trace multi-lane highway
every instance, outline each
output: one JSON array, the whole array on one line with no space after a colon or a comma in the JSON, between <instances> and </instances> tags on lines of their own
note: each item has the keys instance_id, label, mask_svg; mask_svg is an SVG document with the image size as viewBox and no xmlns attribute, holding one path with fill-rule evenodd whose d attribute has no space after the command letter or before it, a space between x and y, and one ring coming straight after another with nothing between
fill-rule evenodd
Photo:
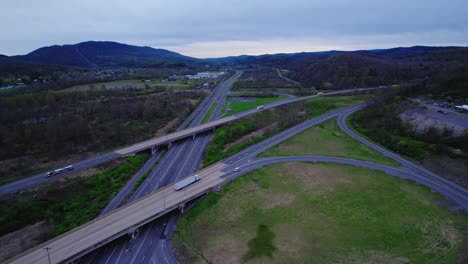
<instances>
[{"instance_id":1,"label":"multi-lane highway","mask_svg":"<svg viewBox=\"0 0 468 264\"><path fill-rule=\"evenodd\" d=\"M46 172L41 173L13 182L5 184L0 186L0 196L4 196L25 189L31 188L38 185L59 177L63 177L83 169L90 168L111 160L140 151L153 148L162 145L172 144L176 141L188 137L194 137L199 133L212 130L216 127L239 119L246 116L259 112L255 109L242 112L235 115L216 120L212 120L208 123L191 126L185 130L183 125L176 132L148 140L96 157L73 163L74 170L67 172L48 178L46 177ZM275 107L317 97L317 95L288 99L274 102L266 105L262 111ZM358 91L372 90L377 89L384 89L387 87L375 87L373 88L363 88L342 90L328 93L322 96L342 94ZM211 106L213 102L221 100L225 97L227 91L220 89L220 94L214 93L208 98L210 98L203 106L207 105ZM229 86L235 79L234 77L220 84L221 87ZM184 125L192 124L194 120L184 121ZM223 103L219 103L216 108L222 109ZM193 113L200 118L199 111Z\"/></svg>"},{"instance_id":2,"label":"multi-lane highway","mask_svg":"<svg viewBox=\"0 0 468 264\"><path fill-rule=\"evenodd\" d=\"M103 243L105 237L111 238L127 232L137 226L152 219L160 213L166 212L169 208L175 208L179 204L199 195L212 188L217 187L242 174L260 167L278 162L299 161L313 161L332 162L367 167L384 171L391 175L420 182L434 190L439 192L456 203L461 208L468 210L468 201L466 191L461 187L449 189L449 193L445 193L447 186L441 185L438 178L428 180L429 175L421 175L408 166L394 167L376 164L370 162L330 157L275 157L263 159L255 159L255 155L316 124L335 116L341 116L358 109L362 106L358 105L333 111L288 129L273 137L259 143L241 152L198 173L202 176L202 180L180 192L174 191L171 186L148 196L98 219L94 222L76 230L77 234L71 233L71 237L61 243L57 242L60 238L50 242L47 246L54 245L57 252L53 251L54 257L69 258L73 252L86 252L91 245L97 246ZM122 261L120 252L117 259L105 259L109 263L137 263L154 261L152 254L146 260L135 257ZM27 263L30 258L37 263L42 260L37 250L24 255L23 258L17 259L18 263ZM144 237L151 236L151 228L143 233ZM239 166L243 169L239 172L234 172L233 168ZM82 232L85 228L90 228L84 237ZM142 244L135 249L140 252ZM119 225L112 225L113 221L117 221ZM96 230L97 235L89 230ZM66 250L62 247L73 247ZM126 221L120 221L123 217ZM172 257L165 255L164 258ZM151 211L153 215L147 213Z\"/></svg>"},{"instance_id":3,"label":"multi-lane highway","mask_svg":"<svg viewBox=\"0 0 468 264\"><path fill-rule=\"evenodd\" d=\"M366 162L328 157L285 157L261 159L255 159L256 155L311 126L330 118L338 115L342 129L357 139L364 141L347 128L344 121L349 113L360 109L363 105L360 105L334 111L300 124L243 151L225 160L221 171L223 180L235 177L259 167L278 162L297 161L314 161L335 162L360 166L364 166L385 171L389 174L406 179L411 179L428 186L432 189L441 193L460 207L467 210L466 201L466 190L455 185L441 185L441 178L436 175L427 174L423 168L415 168L413 164L389 152L387 156L393 158L405 166L396 168ZM177 263L170 249L171 245L166 243L175 226L176 214L169 214L150 223L138 232L135 239L127 240L118 240L97 253L93 253L84 259L83 263ZM209 134L200 134L193 139L175 143L156 166L153 166L159 158L160 151L151 158L132 180L134 182L140 176L152 167L153 169L145 182L129 200L133 201L195 171L199 164L205 147L209 139ZM225 97L237 75L225 82L222 82L210 96L206 98L181 126L178 132L187 126L191 128L198 126L212 104L217 100L218 104L209 121L215 120L222 108ZM122 204L134 184L129 183L112 201L102 214L110 212ZM266 109L280 105L310 98L315 96L292 99L277 102L267 105ZM99 243L103 243L129 231L125 229L118 232ZM235 119L257 112L255 109L238 114ZM130 153L141 148L141 143L129 150L123 151L121 155ZM375 148L379 151L389 151L377 146L372 146L372 142L368 142L369 146ZM243 167L242 172L234 173L232 169L238 166ZM439 177L428 181L426 175ZM153 145L154 141L148 144ZM96 247L102 244L97 243ZM203 186L209 188L213 186Z\"/></svg>"},{"instance_id":4,"label":"multi-lane highway","mask_svg":"<svg viewBox=\"0 0 468 264\"><path fill-rule=\"evenodd\" d=\"M136 263L154 261L158 263L168 262L175 263L174 255L163 249L170 248L170 240L160 239L162 237L167 237L167 233L174 229L178 213L174 212L160 219L159 219L142 228L137 236L130 240L117 241L107 246L95 253L90 254L81 260L81 263ZM154 191L194 172L197 170L202 158L204 150L208 142L210 135L209 133L201 134L192 139L176 143L170 148L164 158L155 166L145 182L130 199L130 201L140 198L144 195ZM215 101L217 105L208 121L215 120L222 108L225 99L230 87L234 81L241 74L239 72L226 82L222 82L206 100L194 111L194 115L183 123L180 128L199 126Z\"/></svg>"}]
</instances>

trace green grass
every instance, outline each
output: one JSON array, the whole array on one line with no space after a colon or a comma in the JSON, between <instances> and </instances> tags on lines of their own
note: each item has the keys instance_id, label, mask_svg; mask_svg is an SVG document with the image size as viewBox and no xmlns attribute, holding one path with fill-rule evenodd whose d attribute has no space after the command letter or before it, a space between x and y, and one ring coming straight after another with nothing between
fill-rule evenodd
<instances>
[{"instance_id":1,"label":"green grass","mask_svg":"<svg viewBox=\"0 0 468 264\"><path fill-rule=\"evenodd\" d=\"M276 249L273 243L274 237L275 239L275 234L270 230L269 226L263 224L259 224L257 228L256 237L252 239L248 242L249 250L243 259L246 261L260 257L265 256L272 257L273 253Z\"/></svg>"},{"instance_id":2,"label":"green grass","mask_svg":"<svg viewBox=\"0 0 468 264\"><path fill-rule=\"evenodd\" d=\"M208 122L208 121L215 109L218 103L216 102L214 102L207 113L204 117L202 121L202 124Z\"/></svg>"},{"instance_id":3,"label":"green grass","mask_svg":"<svg viewBox=\"0 0 468 264\"><path fill-rule=\"evenodd\" d=\"M361 160L370 161L387 165L396 166L400 165L400 164L354 139L342 131L337 124L337 118L333 118L306 130L289 139L261 154L262 157L273 156L309 155L320 155L341 157Z\"/></svg>"},{"instance_id":4,"label":"green grass","mask_svg":"<svg viewBox=\"0 0 468 264\"><path fill-rule=\"evenodd\" d=\"M452 213L444 206L445 200L425 187L389 176L382 172L363 168L334 164L287 163L269 166L243 176L223 187L219 193L212 193L184 215L179 222L174 237L178 258L187 259L188 254L194 262L200 262L204 259L210 263L237 263L245 261L251 263L299 263L454 263L461 250L463 234L468 222L466 213ZM259 230L261 225L265 225L267 230Z\"/></svg>"},{"instance_id":5,"label":"green grass","mask_svg":"<svg viewBox=\"0 0 468 264\"><path fill-rule=\"evenodd\" d=\"M146 179L150 172L151 172L151 168L147 170L136 182L133 188L132 189L131 193L127 196L129 197L137 190Z\"/></svg>"},{"instance_id":6,"label":"green grass","mask_svg":"<svg viewBox=\"0 0 468 264\"><path fill-rule=\"evenodd\" d=\"M259 97L255 98L255 101L249 102L231 102L230 106L231 110L231 111L227 112L227 115L233 115L237 113L256 108L258 106L263 105L277 101L287 98L286 96L278 96L274 97L269 97L263 98L265 97Z\"/></svg>"},{"instance_id":7,"label":"green grass","mask_svg":"<svg viewBox=\"0 0 468 264\"><path fill-rule=\"evenodd\" d=\"M302 102L294 103L290 105L266 110L244 118L218 128L215 132L212 140L206 149L206 153L202 167L208 166L240 151L252 145L268 138L292 126L311 118L316 117L329 111L338 108L361 102L369 99L369 96L335 96L333 97L318 97ZM262 134L226 148L226 145L235 141L250 133L270 125L277 122L277 127ZM305 113L298 118L298 111Z\"/></svg>"},{"instance_id":8,"label":"green grass","mask_svg":"<svg viewBox=\"0 0 468 264\"><path fill-rule=\"evenodd\" d=\"M147 157L143 155L138 155L126 158L126 162L115 168L100 172L87 179L83 178L76 182L62 189L51 189L45 195L33 200L27 201L16 201L12 203L0 203L0 235L5 234L35 223L42 220L46 220L54 225L53 236L56 236L94 219L110 200L124 185L130 178L143 164Z\"/></svg>"}]
</instances>

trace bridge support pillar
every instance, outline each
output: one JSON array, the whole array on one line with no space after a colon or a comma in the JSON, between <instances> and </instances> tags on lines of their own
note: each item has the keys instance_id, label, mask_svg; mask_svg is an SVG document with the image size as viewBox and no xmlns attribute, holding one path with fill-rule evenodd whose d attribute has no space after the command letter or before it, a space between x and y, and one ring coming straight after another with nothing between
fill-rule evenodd
<instances>
[{"instance_id":1,"label":"bridge support pillar","mask_svg":"<svg viewBox=\"0 0 468 264\"><path fill-rule=\"evenodd\" d=\"M194 140L196 136L194 133L192 136L192 140Z\"/></svg>"},{"instance_id":2,"label":"bridge support pillar","mask_svg":"<svg viewBox=\"0 0 468 264\"><path fill-rule=\"evenodd\" d=\"M154 155L156 153L157 149L154 145L151 149L151 154Z\"/></svg>"},{"instance_id":3,"label":"bridge support pillar","mask_svg":"<svg viewBox=\"0 0 468 264\"><path fill-rule=\"evenodd\" d=\"M184 213L185 203L179 205L179 209L182 214Z\"/></svg>"},{"instance_id":4,"label":"bridge support pillar","mask_svg":"<svg viewBox=\"0 0 468 264\"><path fill-rule=\"evenodd\" d=\"M140 230L138 229L140 228L135 228L137 229L133 229L129 234L131 237L131 239L135 239L138 235Z\"/></svg>"},{"instance_id":5,"label":"bridge support pillar","mask_svg":"<svg viewBox=\"0 0 468 264\"><path fill-rule=\"evenodd\" d=\"M168 149L170 149L172 145L172 142L169 142L167 146Z\"/></svg>"},{"instance_id":6,"label":"bridge support pillar","mask_svg":"<svg viewBox=\"0 0 468 264\"><path fill-rule=\"evenodd\" d=\"M214 133L216 129L216 127L213 127L212 132Z\"/></svg>"}]
</instances>

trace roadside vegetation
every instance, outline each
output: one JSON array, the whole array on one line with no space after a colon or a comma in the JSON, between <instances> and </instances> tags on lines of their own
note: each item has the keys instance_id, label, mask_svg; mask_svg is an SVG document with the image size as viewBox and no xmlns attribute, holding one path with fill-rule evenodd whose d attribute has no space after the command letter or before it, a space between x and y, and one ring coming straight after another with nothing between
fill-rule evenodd
<instances>
[{"instance_id":1,"label":"roadside vegetation","mask_svg":"<svg viewBox=\"0 0 468 264\"><path fill-rule=\"evenodd\" d=\"M350 125L360 133L374 141L400 154L414 159L420 162L428 168L443 176L448 178L463 186L468 187L468 179L466 173L468 157L468 134L456 137L452 136L450 131L446 131L440 132L435 129L431 128L423 132L415 130L414 127L400 119L400 114L408 110L416 107L412 101L408 100L409 96L414 96L426 90L426 87L412 87L414 88L404 89L398 92L391 92L376 98L370 103L368 107L356 113L351 116ZM449 93L449 91L444 91L444 93Z\"/></svg>"},{"instance_id":2,"label":"roadside vegetation","mask_svg":"<svg viewBox=\"0 0 468 264\"><path fill-rule=\"evenodd\" d=\"M246 70L244 70L242 74L238 80L233 84L232 90L267 90L274 89L287 88L302 89L302 86L299 84L288 80L281 77L274 68L261 68Z\"/></svg>"},{"instance_id":3,"label":"roadside vegetation","mask_svg":"<svg viewBox=\"0 0 468 264\"><path fill-rule=\"evenodd\" d=\"M273 156L311 155L319 155L341 157L369 161L392 166L399 166L400 164L387 157L354 139L342 131L339 127L337 122L337 118L333 118L306 130L259 155L262 157Z\"/></svg>"},{"instance_id":4,"label":"roadside vegetation","mask_svg":"<svg viewBox=\"0 0 468 264\"><path fill-rule=\"evenodd\" d=\"M275 263L452 263L463 258L462 240L467 226L467 214L448 211L444 198L425 187L389 176L382 172L358 167L333 164L286 163L268 166L238 178L224 187L218 192L210 194L182 217L178 224L174 237L177 258L183 263Z\"/></svg>"},{"instance_id":5,"label":"roadside vegetation","mask_svg":"<svg viewBox=\"0 0 468 264\"><path fill-rule=\"evenodd\" d=\"M216 102L214 102L211 106L210 108L202 120L202 124L203 123L209 122L208 121L213 113L215 109L216 108L218 103Z\"/></svg>"},{"instance_id":6,"label":"roadside vegetation","mask_svg":"<svg viewBox=\"0 0 468 264\"><path fill-rule=\"evenodd\" d=\"M120 146L130 144L153 137L160 128L169 131L175 128L198 104L205 94L201 92L186 91L174 92L170 91L164 92L151 93L144 96L139 96L139 90L132 89L124 90L110 90L92 89L88 91L48 91L20 94L7 94L0 96L0 184L41 171L53 168L71 157L79 159L75 153L79 153L84 157Z\"/></svg>"},{"instance_id":7,"label":"roadside vegetation","mask_svg":"<svg viewBox=\"0 0 468 264\"><path fill-rule=\"evenodd\" d=\"M66 89L70 91L78 91L98 89L145 89L155 91L175 90L190 89L200 87L203 83L208 82L213 82L213 80L202 79L200 80L189 80L185 79L179 80L169 81L166 79L162 80L144 79L134 79L130 80L121 80L106 82L99 82L93 83L74 86Z\"/></svg>"},{"instance_id":8,"label":"roadside vegetation","mask_svg":"<svg viewBox=\"0 0 468 264\"><path fill-rule=\"evenodd\" d=\"M237 96L233 97L229 97L232 99L233 98L247 98L251 100L252 101L247 101L243 102L239 101L233 101L229 104L229 108L232 110L228 112L227 111L226 115L233 115L240 112L256 108L258 106L263 105L277 101L288 98L285 96L271 96L267 97L247 96Z\"/></svg>"},{"instance_id":9,"label":"roadside vegetation","mask_svg":"<svg viewBox=\"0 0 468 264\"><path fill-rule=\"evenodd\" d=\"M48 237L50 238L61 234L87 222L95 218L103 208L107 205L110 200L125 184L136 171L143 165L147 158L144 154L135 156L127 157L125 162L119 166L108 170L97 173L91 177L87 178L79 178L64 188L48 190L45 194L30 200L24 200L11 201L5 200L0 203L0 236L44 220L53 225L53 231Z\"/></svg>"},{"instance_id":10,"label":"roadside vegetation","mask_svg":"<svg viewBox=\"0 0 468 264\"><path fill-rule=\"evenodd\" d=\"M235 122L222 126L216 130L206 150L203 165L205 167L236 153L252 145L276 134L286 129L302 122L308 119L318 116L331 110L346 106L367 100L369 95L360 95L358 96L345 96L323 97L314 98L306 101L302 101L266 110L250 116L245 117Z\"/></svg>"}]
</instances>

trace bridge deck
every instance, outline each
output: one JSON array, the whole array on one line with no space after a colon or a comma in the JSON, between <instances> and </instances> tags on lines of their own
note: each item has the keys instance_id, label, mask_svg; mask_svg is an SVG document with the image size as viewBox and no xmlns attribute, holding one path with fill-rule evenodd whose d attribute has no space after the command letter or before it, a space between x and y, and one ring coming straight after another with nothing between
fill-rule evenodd
<instances>
[{"instance_id":1,"label":"bridge deck","mask_svg":"<svg viewBox=\"0 0 468 264\"><path fill-rule=\"evenodd\" d=\"M238 117L230 116L225 118L219 119L215 121L210 122L191 128L176 132L163 136L144 141L130 146L116 151L115 152L121 155L124 155L141 151L159 145L167 144L176 140L183 138L188 137L195 134L212 129L218 126L232 121Z\"/></svg>"},{"instance_id":2,"label":"bridge deck","mask_svg":"<svg viewBox=\"0 0 468 264\"><path fill-rule=\"evenodd\" d=\"M221 169L228 165L222 163L218 163L203 170L198 173L203 179L179 191L175 191L171 185L161 190L125 206L111 213L75 229L26 252L14 259L11 263L34 264L48 264L47 253L43 248L48 247L52 263L57 263L75 258L81 256L90 250L99 247L118 236L125 234L138 227L144 224L172 208L176 208L180 204L192 199L220 184L224 181Z\"/></svg>"}]
</instances>

